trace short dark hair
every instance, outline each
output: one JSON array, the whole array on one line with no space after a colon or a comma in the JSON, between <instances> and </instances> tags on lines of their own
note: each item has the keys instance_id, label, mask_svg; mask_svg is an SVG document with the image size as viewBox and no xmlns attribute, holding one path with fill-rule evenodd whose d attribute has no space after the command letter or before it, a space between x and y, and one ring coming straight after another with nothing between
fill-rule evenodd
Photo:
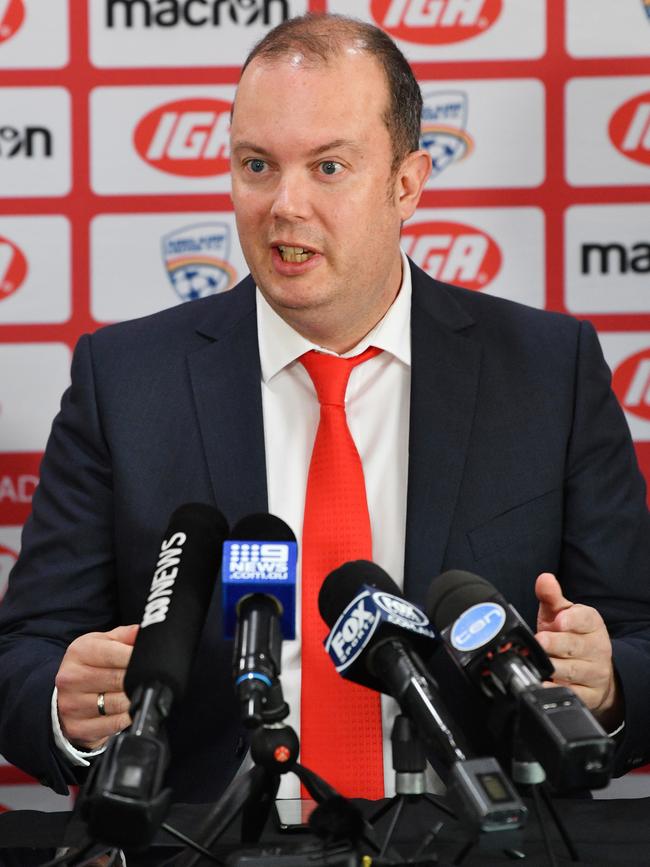
<instances>
[{"instance_id":1,"label":"short dark hair","mask_svg":"<svg viewBox=\"0 0 650 867\"><path fill-rule=\"evenodd\" d=\"M407 154L419 149L422 107L422 96L418 83L408 62L393 40L378 27L351 17L335 14L308 14L285 21L267 33L251 50L242 67L242 73L254 59L282 59L297 51L316 63L325 63L342 52L347 44L356 43L359 48L377 59L385 74L388 87L389 102L383 117L392 142L393 154L392 169L396 169Z\"/></svg>"}]
</instances>

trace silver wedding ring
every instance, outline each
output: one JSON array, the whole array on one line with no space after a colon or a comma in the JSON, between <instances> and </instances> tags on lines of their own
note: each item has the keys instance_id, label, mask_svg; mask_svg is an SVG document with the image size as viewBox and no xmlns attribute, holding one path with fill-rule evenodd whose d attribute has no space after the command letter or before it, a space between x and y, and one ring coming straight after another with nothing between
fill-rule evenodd
<instances>
[{"instance_id":1,"label":"silver wedding ring","mask_svg":"<svg viewBox=\"0 0 650 867\"><path fill-rule=\"evenodd\" d=\"M100 716L106 716L105 699L105 694L102 692L98 693L97 700L97 709Z\"/></svg>"}]
</instances>

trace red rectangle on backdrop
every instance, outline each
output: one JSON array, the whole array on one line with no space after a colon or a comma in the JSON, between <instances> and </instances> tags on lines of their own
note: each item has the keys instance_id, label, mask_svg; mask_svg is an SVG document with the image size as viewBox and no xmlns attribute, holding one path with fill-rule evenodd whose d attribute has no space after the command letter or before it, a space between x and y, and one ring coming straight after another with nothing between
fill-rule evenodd
<instances>
[{"instance_id":1,"label":"red rectangle on backdrop","mask_svg":"<svg viewBox=\"0 0 650 867\"><path fill-rule=\"evenodd\" d=\"M0 453L0 525L8 526L13 525L21 526L25 522L31 511L32 496L38 483L38 476L42 453L20 452L22 453Z\"/></svg>"}]
</instances>

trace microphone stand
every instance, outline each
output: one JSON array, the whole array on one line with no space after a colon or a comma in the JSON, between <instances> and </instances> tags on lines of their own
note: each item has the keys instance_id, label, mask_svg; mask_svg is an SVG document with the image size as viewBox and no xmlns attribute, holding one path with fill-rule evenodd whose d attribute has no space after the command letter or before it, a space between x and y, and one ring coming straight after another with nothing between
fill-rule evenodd
<instances>
[{"instance_id":1,"label":"microphone stand","mask_svg":"<svg viewBox=\"0 0 650 867\"><path fill-rule=\"evenodd\" d=\"M556 867L557 863L552 849L551 842L542 814L542 805L544 804L565 845L570 857L573 862L580 862L580 856L569 834L567 829L553 803L546 779L546 775L542 766L535 760L519 737L515 735L512 764L512 780L524 795L530 795L543 839L549 862L550 867Z\"/></svg>"},{"instance_id":2,"label":"microphone stand","mask_svg":"<svg viewBox=\"0 0 650 867\"><path fill-rule=\"evenodd\" d=\"M274 803L282 775L294 772L315 802L320 804L332 797L340 797L334 788L315 773L298 762L299 740L293 728L283 722L290 710L283 697L280 681L277 677L268 690L266 700L259 712L262 722L253 732L251 739L251 754L254 764L248 771L235 777L203 821L197 835L200 845L208 849L218 842L237 817L241 816L241 842L251 844L259 841ZM177 867L196 867L201 856L194 852L186 852L169 862Z\"/></svg>"},{"instance_id":3,"label":"microphone stand","mask_svg":"<svg viewBox=\"0 0 650 867\"><path fill-rule=\"evenodd\" d=\"M396 794L370 816L369 821L373 826L383 817L394 810L390 824L379 855L380 859L386 855L406 806L423 800L449 817L456 818L454 812L425 790L425 777L426 759L423 745L409 718L403 714L398 714L394 721L391 736L393 767L395 771L395 786ZM443 822L437 822L422 842L413 858L419 859L433 841L443 826ZM417 864L430 863L418 860Z\"/></svg>"}]
</instances>

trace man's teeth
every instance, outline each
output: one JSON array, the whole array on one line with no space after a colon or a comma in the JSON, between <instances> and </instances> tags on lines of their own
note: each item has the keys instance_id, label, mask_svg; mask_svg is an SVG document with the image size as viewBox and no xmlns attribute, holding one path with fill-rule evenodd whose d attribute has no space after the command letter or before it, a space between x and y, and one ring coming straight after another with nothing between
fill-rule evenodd
<instances>
[{"instance_id":1,"label":"man's teeth","mask_svg":"<svg viewBox=\"0 0 650 867\"><path fill-rule=\"evenodd\" d=\"M279 245L278 247L282 259L286 262L297 263L301 263L306 261L314 255L314 253L301 247L288 246L284 245Z\"/></svg>"}]
</instances>

